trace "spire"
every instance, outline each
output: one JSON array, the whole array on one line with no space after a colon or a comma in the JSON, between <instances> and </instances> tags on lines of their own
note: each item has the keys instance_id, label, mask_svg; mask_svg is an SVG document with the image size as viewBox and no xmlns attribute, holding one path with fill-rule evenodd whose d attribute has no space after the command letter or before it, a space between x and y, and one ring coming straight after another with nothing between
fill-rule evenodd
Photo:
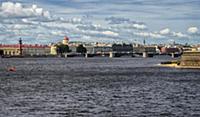
<instances>
[{"instance_id":1,"label":"spire","mask_svg":"<svg viewBox=\"0 0 200 117\"><path fill-rule=\"evenodd\" d=\"M144 46L146 44L146 40L144 38L143 42Z\"/></svg>"},{"instance_id":2,"label":"spire","mask_svg":"<svg viewBox=\"0 0 200 117\"><path fill-rule=\"evenodd\" d=\"M20 56L22 56L22 39L20 37L19 42L19 44Z\"/></svg>"}]
</instances>

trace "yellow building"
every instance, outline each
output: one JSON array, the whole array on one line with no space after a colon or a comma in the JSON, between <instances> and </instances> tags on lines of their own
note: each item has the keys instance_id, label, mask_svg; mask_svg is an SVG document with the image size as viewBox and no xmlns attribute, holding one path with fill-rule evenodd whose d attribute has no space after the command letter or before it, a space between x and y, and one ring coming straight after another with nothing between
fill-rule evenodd
<instances>
[{"instance_id":1,"label":"yellow building","mask_svg":"<svg viewBox=\"0 0 200 117\"><path fill-rule=\"evenodd\" d=\"M53 55L57 55L57 46L55 45L51 45L51 47L50 54Z\"/></svg>"},{"instance_id":2,"label":"yellow building","mask_svg":"<svg viewBox=\"0 0 200 117\"><path fill-rule=\"evenodd\" d=\"M21 55L20 54L20 52L19 45L2 45L1 43L0 47L0 51L1 49L3 51L3 55L17 56Z\"/></svg>"},{"instance_id":3,"label":"yellow building","mask_svg":"<svg viewBox=\"0 0 200 117\"><path fill-rule=\"evenodd\" d=\"M181 57L180 62L180 66L192 66L195 67L193 66L200 67L200 52L198 51L193 50L195 51L190 51L184 52L182 56Z\"/></svg>"},{"instance_id":4,"label":"yellow building","mask_svg":"<svg viewBox=\"0 0 200 117\"><path fill-rule=\"evenodd\" d=\"M62 42L63 45L68 45L69 43L69 38L66 36L65 36Z\"/></svg>"},{"instance_id":5,"label":"yellow building","mask_svg":"<svg viewBox=\"0 0 200 117\"><path fill-rule=\"evenodd\" d=\"M57 55L57 45L61 45L61 44L65 45L69 45L69 39L66 35L63 40L61 41L63 42L58 42L57 44L53 44L51 45L50 54L53 55Z\"/></svg>"},{"instance_id":6,"label":"yellow building","mask_svg":"<svg viewBox=\"0 0 200 117\"><path fill-rule=\"evenodd\" d=\"M0 50L3 50L3 54L5 55L9 55L16 56L20 55L20 53L19 49L13 48L5 48Z\"/></svg>"}]
</instances>

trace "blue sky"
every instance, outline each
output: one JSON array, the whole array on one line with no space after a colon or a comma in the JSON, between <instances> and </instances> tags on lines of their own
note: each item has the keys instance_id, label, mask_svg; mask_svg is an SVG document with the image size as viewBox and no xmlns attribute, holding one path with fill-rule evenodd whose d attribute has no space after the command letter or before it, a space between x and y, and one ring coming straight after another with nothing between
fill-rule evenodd
<instances>
[{"instance_id":1,"label":"blue sky","mask_svg":"<svg viewBox=\"0 0 200 117\"><path fill-rule=\"evenodd\" d=\"M136 42L141 43L145 39L149 43L170 43L174 41L180 43L200 43L200 1L198 0L147 0L0 0L0 39L1 43L16 43L19 37L22 37L25 43L39 43L46 44L59 41L66 35L73 41L97 42Z\"/></svg>"}]
</instances>

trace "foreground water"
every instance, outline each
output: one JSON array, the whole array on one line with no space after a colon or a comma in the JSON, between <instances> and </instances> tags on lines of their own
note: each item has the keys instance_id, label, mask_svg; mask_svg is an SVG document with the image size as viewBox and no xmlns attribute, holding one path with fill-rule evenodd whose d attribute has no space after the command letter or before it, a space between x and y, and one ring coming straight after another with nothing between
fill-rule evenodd
<instances>
[{"instance_id":1,"label":"foreground water","mask_svg":"<svg viewBox=\"0 0 200 117\"><path fill-rule=\"evenodd\" d=\"M136 116L141 117L149 116L158 117L200 117L200 70L195 70L168 68L160 67L155 65L167 59L163 58L149 58L145 59L141 58L117 58L113 59L105 58L91 58L87 59L81 58L72 58L68 59L56 58L32 58L20 59L14 58L12 59L1 59L0 72L0 116L5 117L9 116L24 117L79 117L132 117ZM17 72L10 73L5 70L10 66L16 66Z\"/></svg>"}]
</instances>

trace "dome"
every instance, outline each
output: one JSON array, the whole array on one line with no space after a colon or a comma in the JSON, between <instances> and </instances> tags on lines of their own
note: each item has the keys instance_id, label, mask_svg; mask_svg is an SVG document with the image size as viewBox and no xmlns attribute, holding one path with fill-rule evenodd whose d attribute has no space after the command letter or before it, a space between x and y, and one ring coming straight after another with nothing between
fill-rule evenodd
<instances>
[{"instance_id":1,"label":"dome","mask_svg":"<svg viewBox=\"0 0 200 117\"><path fill-rule=\"evenodd\" d=\"M64 40L68 40L70 39L66 36L65 35Z\"/></svg>"}]
</instances>

